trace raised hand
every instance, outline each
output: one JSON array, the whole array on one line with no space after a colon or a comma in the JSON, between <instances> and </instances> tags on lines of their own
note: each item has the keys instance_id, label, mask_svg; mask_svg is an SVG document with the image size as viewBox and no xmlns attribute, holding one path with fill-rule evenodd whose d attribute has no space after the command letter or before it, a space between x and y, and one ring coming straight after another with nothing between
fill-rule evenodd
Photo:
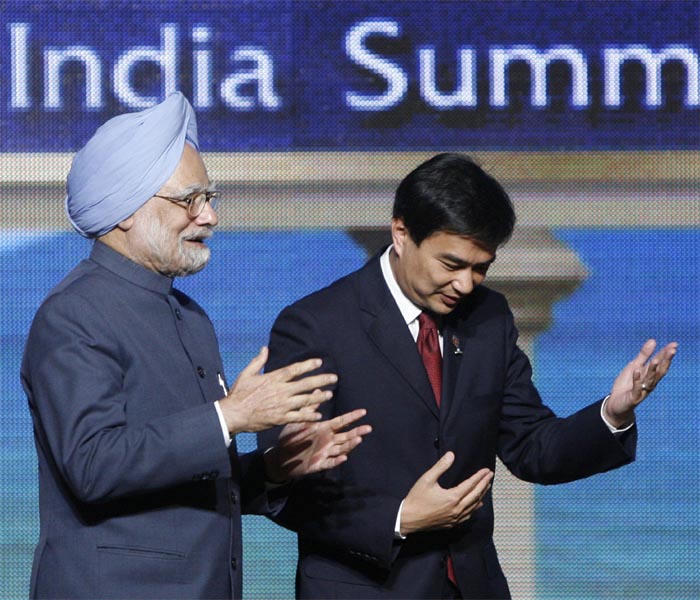
<instances>
[{"instance_id":1,"label":"raised hand","mask_svg":"<svg viewBox=\"0 0 700 600\"><path fill-rule=\"evenodd\" d=\"M347 460L348 455L362 440L363 436L371 432L372 428L368 425L361 425L349 431L341 431L364 416L367 410L358 409L329 420L313 423L293 423L284 427L275 446L265 454L268 479L274 482L281 482L338 466Z\"/></svg>"},{"instance_id":2,"label":"raised hand","mask_svg":"<svg viewBox=\"0 0 700 600\"><path fill-rule=\"evenodd\" d=\"M677 351L678 344L674 342L668 344L652 358L656 345L655 340L651 339L646 341L636 358L626 365L615 380L609 397L605 405L605 416L609 423L615 427L619 428L631 423L634 418L634 408L649 396L659 382L666 374Z\"/></svg>"},{"instance_id":3,"label":"raised hand","mask_svg":"<svg viewBox=\"0 0 700 600\"><path fill-rule=\"evenodd\" d=\"M401 512L400 533L404 535L423 530L451 528L470 518L474 511L483 506L482 499L490 488L493 472L485 467L453 488L445 489L438 484L439 477L448 470L454 461L454 453L448 452L418 479L405 498Z\"/></svg>"},{"instance_id":4,"label":"raised hand","mask_svg":"<svg viewBox=\"0 0 700 600\"><path fill-rule=\"evenodd\" d=\"M260 373L268 358L268 347L263 347L258 355L243 369L226 397L218 402L230 433L234 435L241 432L255 432L290 423L315 422L323 417L316 409L320 403L327 401L332 397L332 392L320 389L333 384L337 381L337 376L333 374L306 375L320 367L323 362L319 359L310 359L290 365L268 373Z\"/></svg>"}]
</instances>

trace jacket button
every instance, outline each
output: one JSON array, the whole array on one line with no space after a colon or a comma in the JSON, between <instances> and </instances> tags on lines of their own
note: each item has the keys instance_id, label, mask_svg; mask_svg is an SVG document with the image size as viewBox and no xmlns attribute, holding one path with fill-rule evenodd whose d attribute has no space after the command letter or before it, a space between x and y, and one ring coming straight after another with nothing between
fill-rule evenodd
<instances>
[{"instance_id":1,"label":"jacket button","mask_svg":"<svg viewBox=\"0 0 700 600\"><path fill-rule=\"evenodd\" d=\"M231 492L230 496L232 504L237 504L237 497L235 492Z\"/></svg>"},{"instance_id":2,"label":"jacket button","mask_svg":"<svg viewBox=\"0 0 700 600\"><path fill-rule=\"evenodd\" d=\"M203 367L199 366L197 368L197 372L200 377L200 378L204 378L206 374L206 373Z\"/></svg>"},{"instance_id":3,"label":"jacket button","mask_svg":"<svg viewBox=\"0 0 700 600\"><path fill-rule=\"evenodd\" d=\"M179 308L176 308L175 310L175 314L178 320L181 320L182 318L181 312Z\"/></svg>"},{"instance_id":4,"label":"jacket button","mask_svg":"<svg viewBox=\"0 0 700 600\"><path fill-rule=\"evenodd\" d=\"M231 559L231 568L235 570L237 569L237 560L235 557Z\"/></svg>"},{"instance_id":5,"label":"jacket button","mask_svg":"<svg viewBox=\"0 0 700 600\"><path fill-rule=\"evenodd\" d=\"M433 444L436 449L439 448L440 444L440 442L439 437L435 437L433 441Z\"/></svg>"}]
</instances>

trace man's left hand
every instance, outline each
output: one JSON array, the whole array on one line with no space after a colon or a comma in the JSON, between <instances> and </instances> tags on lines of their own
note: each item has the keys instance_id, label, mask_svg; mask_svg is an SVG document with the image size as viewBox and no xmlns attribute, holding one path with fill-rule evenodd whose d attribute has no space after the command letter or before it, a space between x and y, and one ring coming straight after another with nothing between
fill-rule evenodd
<instances>
[{"instance_id":1,"label":"man's left hand","mask_svg":"<svg viewBox=\"0 0 700 600\"><path fill-rule=\"evenodd\" d=\"M284 482L288 480L335 467L346 461L350 452L361 443L363 436L373 431L370 425L361 425L349 431L341 431L367 414L365 409L358 409L329 420L311 423L290 423L283 428L275 446L265 454L265 458L268 480L272 482Z\"/></svg>"},{"instance_id":2,"label":"man's left hand","mask_svg":"<svg viewBox=\"0 0 700 600\"><path fill-rule=\"evenodd\" d=\"M652 358L656 345L655 340L649 339L643 346L636 358L626 365L616 379L604 409L606 420L613 426L617 428L625 427L633 422L635 407L645 400L668 371L678 346L676 342L669 343Z\"/></svg>"}]
</instances>

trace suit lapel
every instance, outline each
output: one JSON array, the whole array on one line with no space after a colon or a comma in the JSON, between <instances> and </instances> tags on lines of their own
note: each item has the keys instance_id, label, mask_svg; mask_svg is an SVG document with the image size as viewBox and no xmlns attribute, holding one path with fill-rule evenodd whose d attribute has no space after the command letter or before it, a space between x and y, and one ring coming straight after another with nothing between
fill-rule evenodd
<instances>
[{"instance_id":1,"label":"suit lapel","mask_svg":"<svg viewBox=\"0 0 700 600\"><path fill-rule=\"evenodd\" d=\"M464 361L463 359L464 347L465 342L463 333L446 322L443 332L443 380L441 406L441 421L445 421L452 407L457 387L458 378Z\"/></svg>"},{"instance_id":2,"label":"suit lapel","mask_svg":"<svg viewBox=\"0 0 700 600\"><path fill-rule=\"evenodd\" d=\"M414 341L390 292L382 275L378 255L360 272L359 296L361 309L364 314L364 321L367 334L372 341L398 374L410 385L433 414L438 418L438 409L428 377Z\"/></svg>"},{"instance_id":3,"label":"suit lapel","mask_svg":"<svg viewBox=\"0 0 700 600\"><path fill-rule=\"evenodd\" d=\"M475 365L480 364L478 347L475 343L475 325L471 316L476 295L474 291L471 296L465 300L463 305L446 318L443 334L443 392L441 410L441 422L447 419L457 400L458 392L460 398L465 398L465 391L471 388L470 378L475 375Z\"/></svg>"}]
</instances>

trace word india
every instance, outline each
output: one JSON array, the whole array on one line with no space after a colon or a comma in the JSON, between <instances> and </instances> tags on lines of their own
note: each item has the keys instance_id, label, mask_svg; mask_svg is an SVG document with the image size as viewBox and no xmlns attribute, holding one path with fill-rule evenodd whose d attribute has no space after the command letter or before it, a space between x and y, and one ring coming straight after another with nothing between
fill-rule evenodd
<instances>
[{"instance_id":1,"label":"word india","mask_svg":"<svg viewBox=\"0 0 700 600\"><path fill-rule=\"evenodd\" d=\"M477 49L466 45L456 48L451 57L437 56L436 45L416 45L403 62L377 52L369 42L402 36L401 24L394 20L366 19L353 24L343 35L343 59L372 74L374 91L340 88L338 92L348 110L371 112L392 110L406 98L410 85L419 90L421 101L434 110L470 109L486 101L492 109L502 109L510 105L508 78L509 67L517 62L526 65L530 73L530 101L532 108L547 109L553 91L568 96L571 109L584 109L592 104L590 89L590 61L600 61L596 69L602 79L600 104L613 111L623 105L623 65L634 62L643 69L644 81L640 92L642 109L653 110L663 106L663 67L672 62L681 66L685 76L683 102L687 109L700 106L700 73L698 52L690 46L678 44L655 49L644 45L605 46L594 54L568 45L537 48L529 45L499 46ZM136 109L154 105L160 99L136 89L134 73L138 66L147 63L160 72L160 92L166 94L179 88L185 63L191 71L187 73L192 89L191 100L196 109L205 110L222 105L233 111L280 111L285 101L278 91L273 52L263 47L244 45L233 48L225 59L231 62L229 72L215 80L214 61L223 59L213 51L214 28L201 24L186 29L172 23L160 24L158 45L140 45L125 49L107 66L97 47L88 45L33 47L30 23L16 22L7 24L10 46L10 77L2 77L10 83L9 108L18 112L39 106L52 112L64 109L63 80L67 65L77 66L84 73L78 93L86 110L105 109L108 90L124 106ZM552 90L553 81L548 79L549 68L554 62L565 65L571 72L567 90ZM477 52L486 53L488 69L488 94L477 94ZM438 60L453 66L455 76L450 90L440 89L438 82ZM191 56L182 56L182 35L190 36ZM37 98L32 83L39 76L43 81L42 98Z\"/></svg>"}]
</instances>

